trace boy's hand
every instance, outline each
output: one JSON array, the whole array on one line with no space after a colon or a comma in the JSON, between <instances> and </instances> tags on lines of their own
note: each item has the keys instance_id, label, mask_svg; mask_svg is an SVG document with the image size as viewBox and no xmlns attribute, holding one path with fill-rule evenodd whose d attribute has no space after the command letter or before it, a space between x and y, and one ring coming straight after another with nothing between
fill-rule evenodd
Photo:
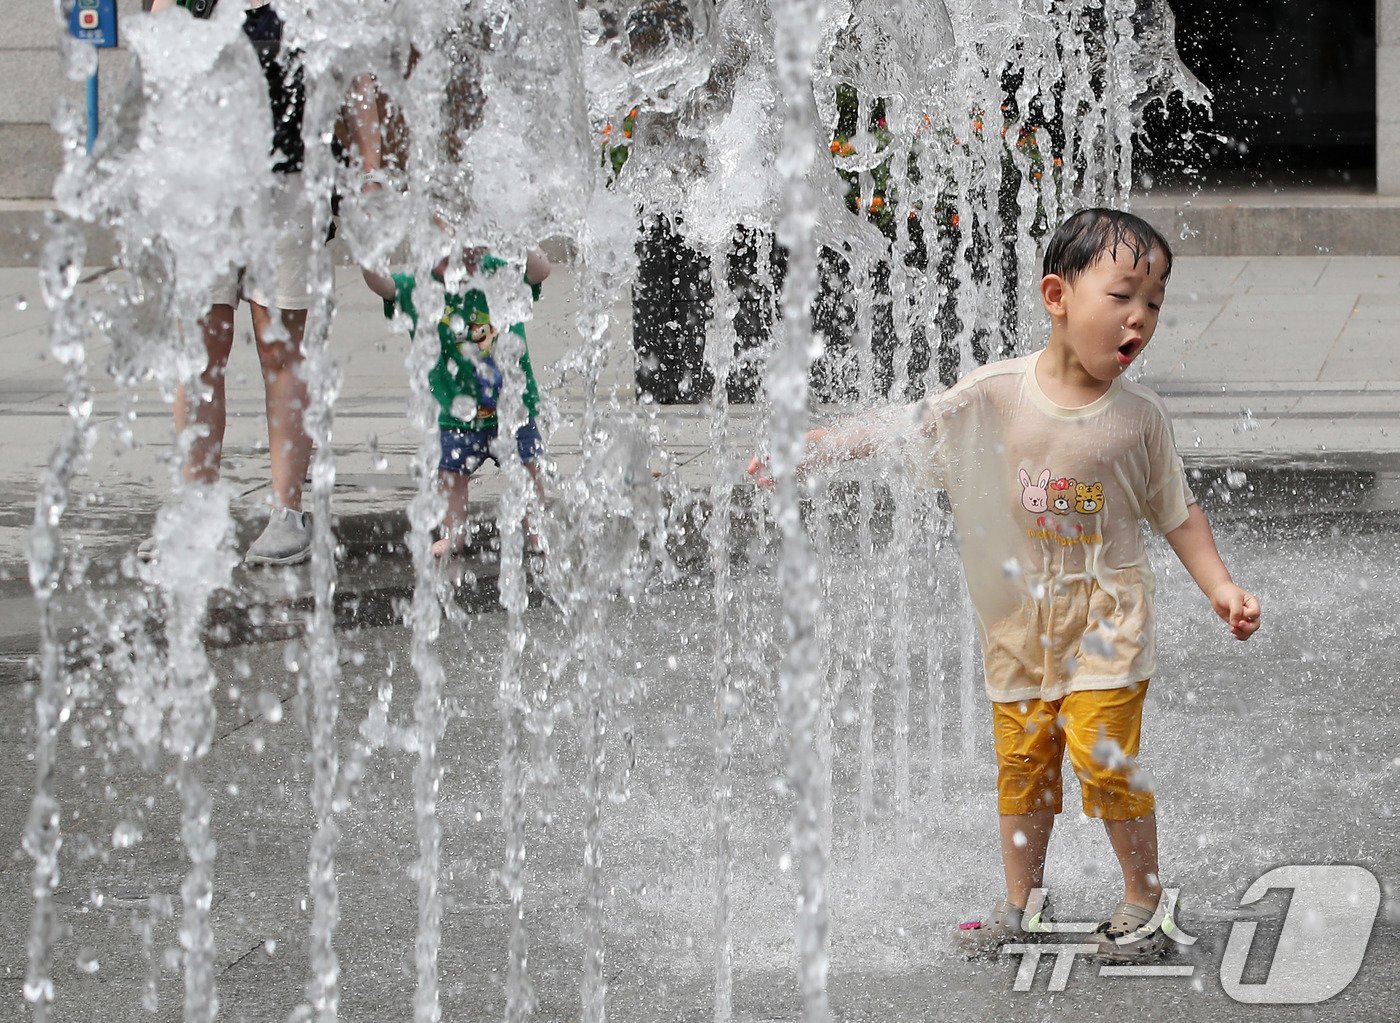
<instances>
[{"instance_id":1,"label":"boy's hand","mask_svg":"<svg viewBox=\"0 0 1400 1023\"><path fill-rule=\"evenodd\" d=\"M767 457L755 455L749 463L746 471L748 475L753 477L757 486L763 489L771 490L775 485L771 475L769 461Z\"/></svg>"},{"instance_id":2,"label":"boy's hand","mask_svg":"<svg viewBox=\"0 0 1400 1023\"><path fill-rule=\"evenodd\" d=\"M1216 613L1228 625L1233 636L1238 640L1247 640L1258 630L1260 623L1260 605L1257 597L1232 582L1219 585L1211 591L1209 598Z\"/></svg>"},{"instance_id":3,"label":"boy's hand","mask_svg":"<svg viewBox=\"0 0 1400 1023\"><path fill-rule=\"evenodd\" d=\"M746 470L747 474L755 478L756 485L763 489L773 489L775 484L771 474L769 456L755 455L751 460ZM808 459L814 447L826 437L828 430L823 428L815 428L807 432L804 436L805 455L795 468L795 477L800 480L809 469Z\"/></svg>"}]
</instances>

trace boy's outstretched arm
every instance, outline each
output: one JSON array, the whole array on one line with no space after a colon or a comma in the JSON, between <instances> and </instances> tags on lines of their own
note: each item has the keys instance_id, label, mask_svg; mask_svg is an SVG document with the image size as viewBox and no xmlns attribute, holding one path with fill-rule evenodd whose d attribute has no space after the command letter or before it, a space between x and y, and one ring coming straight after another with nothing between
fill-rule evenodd
<instances>
[{"instance_id":1,"label":"boy's outstretched arm","mask_svg":"<svg viewBox=\"0 0 1400 1023\"><path fill-rule=\"evenodd\" d=\"M362 267L363 276L366 283L373 292L385 301L394 301L397 293L393 279L387 275L370 270Z\"/></svg>"},{"instance_id":2,"label":"boy's outstretched arm","mask_svg":"<svg viewBox=\"0 0 1400 1023\"><path fill-rule=\"evenodd\" d=\"M1260 626L1260 606L1257 597L1235 584L1218 552L1208 520L1199 505L1191 504L1188 510L1188 517L1182 525L1166 534L1166 539L1221 619L1225 621L1236 639L1247 641Z\"/></svg>"},{"instance_id":3,"label":"boy's outstretched arm","mask_svg":"<svg viewBox=\"0 0 1400 1023\"><path fill-rule=\"evenodd\" d=\"M810 468L870 457L877 453L889 436L890 424L882 417L856 421L839 428L818 428L808 431L805 436L805 452L797 470L799 476ZM760 486L768 486L772 484L767 457L753 456L746 471L754 477Z\"/></svg>"}]
</instances>

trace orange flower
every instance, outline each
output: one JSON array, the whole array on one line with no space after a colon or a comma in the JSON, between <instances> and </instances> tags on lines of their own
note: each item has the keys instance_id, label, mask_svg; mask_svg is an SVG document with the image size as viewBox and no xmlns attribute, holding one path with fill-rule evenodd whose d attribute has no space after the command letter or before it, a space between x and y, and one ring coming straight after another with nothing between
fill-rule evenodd
<instances>
[{"instance_id":1,"label":"orange flower","mask_svg":"<svg viewBox=\"0 0 1400 1023\"><path fill-rule=\"evenodd\" d=\"M633 136L632 130L624 129L623 134L625 138L631 139Z\"/></svg>"},{"instance_id":2,"label":"orange flower","mask_svg":"<svg viewBox=\"0 0 1400 1023\"><path fill-rule=\"evenodd\" d=\"M607 136L613 131L613 127L610 122L609 124L606 124L602 131L603 136Z\"/></svg>"},{"instance_id":3,"label":"orange flower","mask_svg":"<svg viewBox=\"0 0 1400 1023\"><path fill-rule=\"evenodd\" d=\"M973 124L974 130L980 133L983 129L983 124L982 119L979 117L974 119Z\"/></svg>"},{"instance_id":4,"label":"orange flower","mask_svg":"<svg viewBox=\"0 0 1400 1023\"><path fill-rule=\"evenodd\" d=\"M833 154L839 154L842 147L842 142L838 139L833 139L830 145L830 149Z\"/></svg>"},{"instance_id":5,"label":"orange flower","mask_svg":"<svg viewBox=\"0 0 1400 1023\"><path fill-rule=\"evenodd\" d=\"M951 226L955 228L959 226L960 222L960 218L958 214L954 213L951 218Z\"/></svg>"},{"instance_id":6,"label":"orange flower","mask_svg":"<svg viewBox=\"0 0 1400 1023\"><path fill-rule=\"evenodd\" d=\"M917 220L919 216L918 210L914 209L910 209L907 219L912 220Z\"/></svg>"},{"instance_id":7,"label":"orange flower","mask_svg":"<svg viewBox=\"0 0 1400 1023\"><path fill-rule=\"evenodd\" d=\"M884 199L880 196L875 196L870 200L869 208L872 212L877 211L884 206Z\"/></svg>"},{"instance_id":8,"label":"orange flower","mask_svg":"<svg viewBox=\"0 0 1400 1023\"><path fill-rule=\"evenodd\" d=\"M1053 162L1055 166L1062 166L1062 158L1058 157L1055 157Z\"/></svg>"},{"instance_id":9,"label":"orange flower","mask_svg":"<svg viewBox=\"0 0 1400 1023\"><path fill-rule=\"evenodd\" d=\"M1033 180L1040 180L1042 177L1042 172L1037 170L1032 172L1031 176Z\"/></svg>"}]
</instances>

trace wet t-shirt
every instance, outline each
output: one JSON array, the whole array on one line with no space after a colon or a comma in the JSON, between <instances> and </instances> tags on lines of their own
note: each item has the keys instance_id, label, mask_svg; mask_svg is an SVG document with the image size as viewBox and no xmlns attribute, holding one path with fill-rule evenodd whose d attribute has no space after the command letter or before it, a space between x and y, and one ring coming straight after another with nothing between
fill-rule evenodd
<instances>
[{"instance_id":1,"label":"wet t-shirt","mask_svg":"<svg viewBox=\"0 0 1400 1023\"><path fill-rule=\"evenodd\" d=\"M1046 396L1034 377L1038 354L983 366L946 391L912 407L918 422L907 452L916 475L948 492L960 541L960 552L983 643L987 694L994 702L1060 698L1073 691L1117 688L1150 678L1156 669L1153 608L1155 580L1147 559L1141 520L1162 534L1184 524L1193 500L1162 399L1146 387L1119 379L1094 403L1075 409L1059 407Z\"/></svg>"}]
</instances>

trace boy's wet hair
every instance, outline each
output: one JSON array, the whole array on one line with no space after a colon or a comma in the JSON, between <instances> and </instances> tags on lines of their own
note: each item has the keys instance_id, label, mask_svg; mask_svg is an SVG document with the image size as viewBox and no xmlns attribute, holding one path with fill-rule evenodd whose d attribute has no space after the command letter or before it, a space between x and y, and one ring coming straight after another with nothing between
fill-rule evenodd
<instances>
[{"instance_id":1,"label":"boy's wet hair","mask_svg":"<svg viewBox=\"0 0 1400 1023\"><path fill-rule=\"evenodd\" d=\"M1115 257L1119 246L1125 246L1132 255L1134 267L1141 260L1148 258L1153 248L1161 249L1166 261L1165 279L1170 276L1173 260L1170 246L1164 236L1145 220L1127 212L1104 208L1088 208L1075 213L1058 227L1048 243L1043 260L1043 273L1056 275L1071 283L1106 254Z\"/></svg>"}]
</instances>

